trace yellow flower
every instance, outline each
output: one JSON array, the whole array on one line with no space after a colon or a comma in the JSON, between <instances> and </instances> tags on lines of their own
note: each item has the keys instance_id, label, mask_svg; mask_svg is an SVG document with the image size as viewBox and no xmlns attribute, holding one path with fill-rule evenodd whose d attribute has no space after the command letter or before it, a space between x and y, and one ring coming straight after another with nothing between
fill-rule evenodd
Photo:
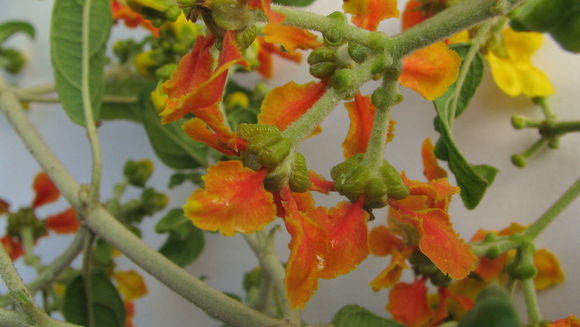
<instances>
[{"instance_id":1,"label":"yellow flower","mask_svg":"<svg viewBox=\"0 0 580 327\"><path fill-rule=\"evenodd\" d=\"M530 97L543 96L554 94L554 89L546 74L533 65L531 58L534 52L536 52L543 42L543 37L541 33L527 32L516 32L510 28L506 28L501 35L501 41L496 46L492 46L486 57L491 69L494 80L500 89L510 96L517 96L523 94Z\"/></svg>"}]
</instances>

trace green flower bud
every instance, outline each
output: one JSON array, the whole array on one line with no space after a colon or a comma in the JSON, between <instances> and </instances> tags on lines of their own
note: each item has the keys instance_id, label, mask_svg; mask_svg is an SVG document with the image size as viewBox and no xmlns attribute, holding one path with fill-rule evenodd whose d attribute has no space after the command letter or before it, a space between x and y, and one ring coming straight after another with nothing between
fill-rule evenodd
<instances>
[{"instance_id":1,"label":"green flower bud","mask_svg":"<svg viewBox=\"0 0 580 327\"><path fill-rule=\"evenodd\" d=\"M337 69L331 79L332 86L336 91L340 93L344 92L349 91L353 88L355 81L351 71L348 69Z\"/></svg>"},{"instance_id":2,"label":"green flower bud","mask_svg":"<svg viewBox=\"0 0 580 327\"><path fill-rule=\"evenodd\" d=\"M253 22L255 15L255 11L247 8L245 2L237 0L212 0L210 3L211 16L213 20L217 25L225 30L242 30L249 26Z\"/></svg>"},{"instance_id":3,"label":"green flower bud","mask_svg":"<svg viewBox=\"0 0 580 327\"><path fill-rule=\"evenodd\" d=\"M335 60L336 54L336 49L332 47L321 46L313 50L309 55L307 59L307 62L311 65L324 62L333 61Z\"/></svg>"},{"instance_id":4,"label":"green flower bud","mask_svg":"<svg viewBox=\"0 0 580 327\"><path fill-rule=\"evenodd\" d=\"M134 186L140 187L144 187L146 183L152 174L153 170L153 164L150 160L144 159L146 160L134 161L130 160L126 162L123 172L125 177L130 184Z\"/></svg>"},{"instance_id":5,"label":"green flower bud","mask_svg":"<svg viewBox=\"0 0 580 327\"><path fill-rule=\"evenodd\" d=\"M432 284L438 287L449 287L452 281L452 279L448 276L442 273L441 271L437 270L437 272L431 275L430 276L430 280Z\"/></svg>"},{"instance_id":6,"label":"green flower bud","mask_svg":"<svg viewBox=\"0 0 580 327\"><path fill-rule=\"evenodd\" d=\"M311 75L317 78L323 79L331 76L335 71L337 67L336 63L332 62L322 62L311 65L309 71Z\"/></svg>"},{"instance_id":7,"label":"green flower bud","mask_svg":"<svg viewBox=\"0 0 580 327\"><path fill-rule=\"evenodd\" d=\"M400 200L406 198L409 194L409 189L404 183L401 177L399 172L391 165L386 161L384 161L379 170L388 188L388 195L396 200Z\"/></svg>"},{"instance_id":8,"label":"green flower bud","mask_svg":"<svg viewBox=\"0 0 580 327\"><path fill-rule=\"evenodd\" d=\"M236 33L236 35L235 40L241 51L243 51L249 47L254 41L256 38L257 32L256 27L255 25L251 25L247 27L247 28L240 32Z\"/></svg>"},{"instance_id":9,"label":"green flower bud","mask_svg":"<svg viewBox=\"0 0 580 327\"><path fill-rule=\"evenodd\" d=\"M39 220L36 215L32 208L22 208L18 211L9 214L6 232L14 238L21 239L21 233L23 228L28 228L32 229L34 240L39 238L47 233L46 227L43 221Z\"/></svg>"},{"instance_id":10,"label":"green flower bud","mask_svg":"<svg viewBox=\"0 0 580 327\"><path fill-rule=\"evenodd\" d=\"M360 64L360 63L364 62L371 52L368 48L364 46L354 42L349 42L348 45L348 52L350 57L356 62Z\"/></svg>"},{"instance_id":11,"label":"green flower bud","mask_svg":"<svg viewBox=\"0 0 580 327\"><path fill-rule=\"evenodd\" d=\"M143 212L147 215L152 215L157 212L163 210L167 206L168 202L168 198L165 194L158 192L151 188L149 188L144 190L144 191L141 195L142 206Z\"/></svg>"},{"instance_id":12,"label":"green flower bud","mask_svg":"<svg viewBox=\"0 0 580 327\"><path fill-rule=\"evenodd\" d=\"M25 57L18 51L14 49L10 48L4 48L0 50L0 67L5 68L8 72L12 74L16 74L20 72L24 66L26 62Z\"/></svg>"},{"instance_id":13,"label":"green flower bud","mask_svg":"<svg viewBox=\"0 0 580 327\"><path fill-rule=\"evenodd\" d=\"M487 327L491 326L514 327L521 327L517 312L509 294L502 288L496 284L492 284L480 292L476 300L475 306L469 311L465 315L459 322L459 327Z\"/></svg>"},{"instance_id":14,"label":"green flower bud","mask_svg":"<svg viewBox=\"0 0 580 327\"><path fill-rule=\"evenodd\" d=\"M311 186L311 183L308 174L308 170L305 158L301 153L295 152L295 154L289 181L289 186L293 192L305 192L309 190Z\"/></svg>"},{"instance_id":15,"label":"green flower bud","mask_svg":"<svg viewBox=\"0 0 580 327\"><path fill-rule=\"evenodd\" d=\"M262 165L268 168L272 168L276 166L282 162L289 154L292 149L292 144L290 140L281 136L282 135L278 135L275 138L274 136L275 142L270 144L266 146L261 147L258 156Z\"/></svg>"}]
</instances>

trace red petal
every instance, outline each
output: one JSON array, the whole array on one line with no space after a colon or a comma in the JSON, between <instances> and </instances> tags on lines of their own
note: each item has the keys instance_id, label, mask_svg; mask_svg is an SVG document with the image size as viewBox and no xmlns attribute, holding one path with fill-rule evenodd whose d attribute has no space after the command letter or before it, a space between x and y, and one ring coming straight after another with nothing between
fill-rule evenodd
<instances>
[{"instance_id":1,"label":"red petal","mask_svg":"<svg viewBox=\"0 0 580 327\"><path fill-rule=\"evenodd\" d=\"M206 230L217 231L227 236L233 236L235 232L250 233L260 230L275 218L276 210L273 201L272 194L264 189L263 182L268 172L264 170L256 171L244 167L240 161L234 160L230 161L223 161L209 168L207 174L203 178L205 185L204 189L198 189L191 194L183 208L186 216L199 228Z\"/></svg>"},{"instance_id":2,"label":"red petal","mask_svg":"<svg viewBox=\"0 0 580 327\"><path fill-rule=\"evenodd\" d=\"M566 318L551 322L545 327L580 327L580 321L576 316L572 315L571 315L567 317Z\"/></svg>"},{"instance_id":3,"label":"red petal","mask_svg":"<svg viewBox=\"0 0 580 327\"><path fill-rule=\"evenodd\" d=\"M405 246L403 240L393 234L387 227L383 226L378 226L373 228L369 234L369 245L370 251L373 255L382 256L393 255L396 253L400 253L404 250Z\"/></svg>"},{"instance_id":4,"label":"red petal","mask_svg":"<svg viewBox=\"0 0 580 327\"><path fill-rule=\"evenodd\" d=\"M411 0L407 3L403 12L402 19L402 27L403 31L408 29L417 24L429 18L426 14L424 10L420 10L424 3L419 0Z\"/></svg>"},{"instance_id":5,"label":"red petal","mask_svg":"<svg viewBox=\"0 0 580 327\"><path fill-rule=\"evenodd\" d=\"M334 189L334 182L326 180L325 178L315 172L309 169L308 174L311 183L311 187L310 190L312 191L316 191L325 194L327 194Z\"/></svg>"},{"instance_id":6,"label":"red petal","mask_svg":"<svg viewBox=\"0 0 580 327\"><path fill-rule=\"evenodd\" d=\"M330 210L325 228L328 234L330 247L328 255L323 269L320 274L320 278L331 279L349 272L353 269L368 256L369 252L368 241L367 237L368 233L368 213L362 207L363 202L361 197L356 203L342 202Z\"/></svg>"},{"instance_id":7,"label":"red petal","mask_svg":"<svg viewBox=\"0 0 580 327\"><path fill-rule=\"evenodd\" d=\"M4 235L0 240L0 241L4 247L5 250L11 259L13 261L14 261L24 254L24 250L22 245L20 242L13 238L9 235Z\"/></svg>"},{"instance_id":8,"label":"red petal","mask_svg":"<svg viewBox=\"0 0 580 327\"><path fill-rule=\"evenodd\" d=\"M323 94L327 85L322 82L317 83L311 82L303 85L299 85L292 81L284 85L274 88L265 98L262 104L260 113L258 117L258 123L260 124L277 126L280 130L284 130L293 122L300 118Z\"/></svg>"},{"instance_id":9,"label":"red petal","mask_svg":"<svg viewBox=\"0 0 580 327\"><path fill-rule=\"evenodd\" d=\"M391 288L399 281L403 271L407 266L405 262L405 255L397 252L393 254L390 265L373 280L369 284L375 292L383 288Z\"/></svg>"},{"instance_id":10,"label":"red petal","mask_svg":"<svg viewBox=\"0 0 580 327\"><path fill-rule=\"evenodd\" d=\"M425 177L430 181L436 179L447 177L447 172L441 168L438 164L437 159L434 154L434 147L429 138L428 138L423 141L421 151Z\"/></svg>"},{"instance_id":11,"label":"red petal","mask_svg":"<svg viewBox=\"0 0 580 327\"><path fill-rule=\"evenodd\" d=\"M42 172L37 174L34 180L33 184L33 188L35 191L35 197L32 203L32 207L36 208L45 204L50 203L55 201L60 197L60 193L47 174Z\"/></svg>"},{"instance_id":12,"label":"red petal","mask_svg":"<svg viewBox=\"0 0 580 327\"><path fill-rule=\"evenodd\" d=\"M389 303L387 307L388 310L392 315L394 319L404 324L412 327L421 326L427 322L432 317L433 312L428 302L427 293L427 289L425 285L425 280L417 280L413 283L398 283L392 288L389 294Z\"/></svg>"},{"instance_id":13,"label":"red petal","mask_svg":"<svg viewBox=\"0 0 580 327\"><path fill-rule=\"evenodd\" d=\"M80 228L80 224L77 218L76 210L69 208L63 212L46 218L45 222L47 227L55 232L59 234L68 234L76 232Z\"/></svg>"},{"instance_id":14,"label":"red petal","mask_svg":"<svg viewBox=\"0 0 580 327\"><path fill-rule=\"evenodd\" d=\"M350 120L350 126L346 138L342 144L344 157L348 158L356 154L366 152L373 126L373 120L376 108L372 103L370 97L364 96L357 92L354 101L345 104Z\"/></svg>"},{"instance_id":15,"label":"red petal","mask_svg":"<svg viewBox=\"0 0 580 327\"><path fill-rule=\"evenodd\" d=\"M120 19L124 21L125 26L132 28L134 28L140 25L150 31L155 38L157 38L160 36L160 32L159 28L155 27L150 21L146 19L137 12L133 10L129 7L121 4L116 0L112 2L112 13L114 21Z\"/></svg>"}]
</instances>

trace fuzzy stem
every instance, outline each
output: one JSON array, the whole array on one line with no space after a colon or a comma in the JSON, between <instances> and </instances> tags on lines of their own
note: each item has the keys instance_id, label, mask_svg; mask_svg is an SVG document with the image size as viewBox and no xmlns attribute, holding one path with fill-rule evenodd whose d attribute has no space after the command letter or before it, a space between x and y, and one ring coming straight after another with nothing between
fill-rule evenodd
<instances>
[{"instance_id":1,"label":"fuzzy stem","mask_svg":"<svg viewBox=\"0 0 580 327\"><path fill-rule=\"evenodd\" d=\"M19 313L9 310L0 308L0 326L5 327L30 327L30 325Z\"/></svg>"}]
</instances>

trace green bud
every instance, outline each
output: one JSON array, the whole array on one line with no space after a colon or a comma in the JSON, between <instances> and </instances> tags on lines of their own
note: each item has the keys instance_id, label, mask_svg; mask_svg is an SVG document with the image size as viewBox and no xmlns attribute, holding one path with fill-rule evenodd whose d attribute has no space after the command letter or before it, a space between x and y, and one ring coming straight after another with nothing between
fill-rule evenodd
<instances>
[{"instance_id":1,"label":"green bud","mask_svg":"<svg viewBox=\"0 0 580 327\"><path fill-rule=\"evenodd\" d=\"M513 117L512 115L511 122L512 126L516 129L522 129L527 127L527 123L528 119L526 117L519 115L514 115Z\"/></svg>"},{"instance_id":2,"label":"green bud","mask_svg":"<svg viewBox=\"0 0 580 327\"><path fill-rule=\"evenodd\" d=\"M144 159L146 160L134 161L130 160L126 162L123 172L125 177L130 184L134 186L140 187L144 187L146 183L152 174L153 170L153 164L150 160Z\"/></svg>"},{"instance_id":3,"label":"green bud","mask_svg":"<svg viewBox=\"0 0 580 327\"><path fill-rule=\"evenodd\" d=\"M20 72L24 66L26 61L25 57L18 51L14 49L8 48L0 49L0 67L5 68L8 72L12 74L16 74Z\"/></svg>"},{"instance_id":4,"label":"green bud","mask_svg":"<svg viewBox=\"0 0 580 327\"><path fill-rule=\"evenodd\" d=\"M348 53L351 58L356 62L360 64L360 63L364 62L371 52L368 48L364 46L354 42L349 42L348 45Z\"/></svg>"},{"instance_id":5,"label":"green bud","mask_svg":"<svg viewBox=\"0 0 580 327\"><path fill-rule=\"evenodd\" d=\"M8 221L6 229L7 234L11 235L12 237L21 240L21 233L23 228L28 228L32 229L34 239L37 239L46 234L46 227L43 221L39 220L36 215L33 209L28 207L26 208L21 208L19 211L8 214Z\"/></svg>"},{"instance_id":6,"label":"green bud","mask_svg":"<svg viewBox=\"0 0 580 327\"><path fill-rule=\"evenodd\" d=\"M335 71L337 67L336 63L334 62L330 62L326 61L328 62L322 62L311 65L309 71L311 75L317 78L323 79L328 77L332 75Z\"/></svg>"},{"instance_id":7,"label":"green bud","mask_svg":"<svg viewBox=\"0 0 580 327\"><path fill-rule=\"evenodd\" d=\"M490 233L492 232L485 234L484 241L487 242L493 242L497 240L498 236L494 233Z\"/></svg>"},{"instance_id":8,"label":"green bud","mask_svg":"<svg viewBox=\"0 0 580 327\"><path fill-rule=\"evenodd\" d=\"M143 211L146 215L152 215L157 212L163 210L167 206L168 202L168 198L165 194L158 192L151 188L146 188L141 195L141 199L142 203Z\"/></svg>"},{"instance_id":9,"label":"green bud","mask_svg":"<svg viewBox=\"0 0 580 327\"><path fill-rule=\"evenodd\" d=\"M452 281L450 277L444 274L440 271L438 271L430 276L430 280L432 284L438 287L449 287Z\"/></svg>"},{"instance_id":10,"label":"green bud","mask_svg":"<svg viewBox=\"0 0 580 327\"><path fill-rule=\"evenodd\" d=\"M274 139L277 141L266 146L261 147L258 156L262 165L268 168L272 168L276 166L282 162L288 155L292 149L292 144L290 140L280 136L278 136Z\"/></svg>"},{"instance_id":11,"label":"green bud","mask_svg":"<svg viewBox=\"0 0 580 327\"><path fill-rule=\"evenodd\" d=\"M253 22L255 15L255 11L247 8L245 2L234 0L212 0L210 3L211 16L213 20L217 25L225 30L242 30L249 26Z\"/></svg>"},{"instance_id":12,"label":"green bud","mask_svg":"<svg viewBox=\"0 0 580 327\"><path fill-rule=\"evenodd\" d=\"M349 91L353 88L355 81L351 71L348 69L337 69L331 79L332 86L336 91L340 93L344 92Z\"/></svg>"},{"instance_id":13,"label":"green bud","mask_svg":"<svg viewBox=\"0 0 580 327\"><path fill-rule=\"evenodd\" d=\"M406 198L409 194L409 189L404 183L401 177L399 172L391 165L387 161L383 161L383 163L379 169L380 173L382 176L388 188L388 195L392 198L396 200L400 200Z\"/></svg>"},{"instance_id":14,"label":"green bud","mask_svg":"<svg viewBox=\"0 0 580 327\"><path fill-rule=\"evenodd\" d=\"M171 52L175 54L182 55L186 53L189 49L190 48L185 45L180 43L174 43L171 47Z\"/></svg>"},{"instance_id":15,"label":"green bud","mask_svg":"<svg viewBox=\"0 0 580 327\"><path fill-rule=\"evenodd\" d=\"M523 280L532 278L537 274L537 270L535 266L533 265L509 265L508 268L508 273L510 277L514 279Z\"/></svg>"},{"instance_id":16,"label":"green bud","mask_svg":"<svg viewBox=\"0 0 580 327\"><path fill-rule=\"evenodd\" d=\"M519 280L523 280L533 278L537 274L537 270L534 264L533 255L534 249L534 245L531 243L524 243L517 251L514 261L507 266L507 270L508 274L511 278Z\"/></svg>"},{"instance_id":17,"label":"green bud","mask_svg":"<svg viewBox=\"0 0 580 327\"><path fill-rule=\"evenodd\" d=\"M403 101L403 97L397 89L388 89L382 86L373 91L371 98L372 103L378 108L384 108L388 107L393 106Z\"/></svg>"},{"instance_id":18,"label":"green bud","mask_svg":"<svg viewBox=\"0 0 580 327\"><path fill-rule=\"evenodd\" d=\"M268 133L279 133L279 129L275 126L271 125L251 124L243 123L238 126L237 130L237 134L242 138L251 142L256 136Z\"/></svg>"},{"instance_id":19,"label":"green bud","mask_svg":"<svg viewBox=\"0 0 580 327\"><path fill-rule=\"evenodd\" d=\"M174 22L178 19L182 12L182 11L179 7L175 6L170 6L165 12L165 18L170 21L173 22Z\"/></svg>"},{"instance_id":20,"label":"green bud","mask_svg":"<svg viewBox=\"0 0 580 327\"><path fill-rule=\"evenodd\" d=\"M289 181L289 186L293 192L305 192L309 190L311 186L311 183L308 174L308 170L305 158L301 153L295 152L295 154Z\"/></svg>"},{"instance_id":21,"label":"green bud","mask_svg":"<svg viewBox=\"0 0 580 327\"><path fill-rule=\"evenodd\" d=\"M524 168L526 166L527 158L524 156L520 154L516 154L511 156L511 163L520 168Z\"/></svg>"},{"instance_id":22,"label":"green bud","mask_svg":"<svg viewBox=\"0 0 580 327\"><path fill-rule=\"evenodd\" d=\"M256 38L257 33L255 25L251 25L247 27L247 28L240 32L236 33L236 35L235 40L239 47L241 51L243 51L249 47L254 41Z\"/></svg>"},{"instance_id":23,"label":"green bud","mask_svg":"<svg viewBox=\"0 0 580 327\"><path fill-rule=\"evenodd\" d=\"M315 49L310 53L307 59L307 62L311 65L318 63L330 61L334 61L335 59L336 53L336 49L331 47L322 46Z\"/></svg>"},{"instance_id":24,"label":"green bud","mask_svg":"<svg viewBox=\"0 0 580 327\"><path fill-rule=\"evenodd\" d=\"M492 326L513 327L520 327L521 325L519 321L518 314L509 294L502 288L495 284L491 284L478 294L475 305L471 310L467 312L459 322L459 327L488 327Z\"/></svg>"},{"instance_id":25,"label":"green bud","mask_svg":"<svg viewBox=\"0 0 580 327\"><path fill-rule=\"evenodd\" d=\"M498 258L502 253L499 248L500 247L495 246L491 246L486 252L485 255L487 258L494 259Z\"/></svg>"}]
</instances>

